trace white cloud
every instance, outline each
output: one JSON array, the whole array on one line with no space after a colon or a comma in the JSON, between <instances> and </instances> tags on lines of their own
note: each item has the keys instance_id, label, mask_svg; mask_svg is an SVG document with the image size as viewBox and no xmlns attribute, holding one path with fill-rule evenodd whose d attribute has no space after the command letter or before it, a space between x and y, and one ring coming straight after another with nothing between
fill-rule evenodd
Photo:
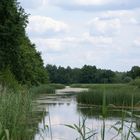
<instances>
[{"instance_id":1,"label":"white cloud","mask_svg":"<svg viewBox=\"0 0 140 140\"><path fill-rule=\"evenodd\" d=\"M135 46L139 46L140 48L140 37L134 40L134 44Z\"/></svg>"},{"instance_id":2,"label":"white cloud","mask_svg":"<svg viewBox=\"0 0 140 140\"><path fill-rule=\"evenodd\" d=\"M59 1L61 0L48 0L49 3L56 5L66 10L74 10L91 11L99 11L110 10L114 10L131 9L140 7L140 1L138 0L132 0L134 1L130 0L73 0L69 1L63 0Z\"/></svg>"},{"instance_id":3,"label":"white cloud","mask_svg":"<svg viewBox=\"0 0 140 140\"><path fill-rule=\"evenodd\" d=\"M120 20L122 22L123 20L123 23L127 24L131 24L138 25L140 22L139 14L140 10L140 9L135 9L137 10L126 10L112 11L107 11L103 13L102 12L101 18L111 18L109 19L113 18L111 19L115 18L114 19L116 18Z\"/></svg>"},{"instance_id":4,"label":"white cloud","mask_svg":"<svg viewBox=\"0 0 140 140\"><path fill-rule=\"evenodd\" d=\"M88 33L84 33L83 36L82 40L83 40L88 43L90 43L95 46L96 44L96 46L99 45L99 46L110 45L112 42L112 38L111 37L99 36L92 36Z\"/></svg>"},{"instance_id":5,"label":"white cloud","mask_svg":"<svg viewBox=\"0 0 140 140\"><path fill-rule=\"evenodd\" d=\"M32 15L29 18L30 23L27 29L29 37L37 46L37 50L42 52L42 56L45 64L49 63L59 65L65 66L69 65L71 66L80 67L85 64L96 65L102 68L110 68L114 70L128 70L131 66L140 64L139 57L140 59L140 15L139 17L140 9L140 0L68 0L70 1L62 0L21 0L23 5L27 8L26 10ZM73 11L78 10L80 11Z\"/></svg>"},{"instance_id":6,"label":"white cloud","mask_svg":"<svg viewBox=\"0 0 140 140\"><path fill-rule=\"evenodd\" d=\"M49 17L41 16L31 16L29 19L29 26L27 28L28 33L32 35L33 36L45 36L49 35L49 36L53 35L57 35L58 34L67 32L69 27L68 26L67 24L61 21L58 21L53 19Z\"/></svg>"},{"instance_id":7,"label":"white cloud","mask_svg":"<svg viewBox=\"0 0 140 140\"><path fill-rule=\"evenodd\" d=\"M25 8L31 9L35 9L40 7L44 5L47 5L48 1L46 0L19 0L22 6Z\"/></svg>"},{"instance_id":8,"label":"white cloud","mask_svg":"<svg viewBox=\"0 0 140 140\"><path fill-rule=\"evenodd\" d=\"M75 0L75 3L79 5L100 5L107 4L113 1L111 0ZM74 2L74 1L73 0L73 2Z\"/></svg>"},{"instance_id":9,"label":"white cloud","mask_svg":"<svg viewBox=\"0 0 140 140\"><path fill-rule=\"evenodd\" d=\"M102 36L100 35L105 36L110 36L115 35L120 31L121 23L119 19L117 18L110 18L112 19L108 18L101 18L97 17L90 21L88 23L90 30L90 34L94 36Z\"/></svg>"}]
</instances>

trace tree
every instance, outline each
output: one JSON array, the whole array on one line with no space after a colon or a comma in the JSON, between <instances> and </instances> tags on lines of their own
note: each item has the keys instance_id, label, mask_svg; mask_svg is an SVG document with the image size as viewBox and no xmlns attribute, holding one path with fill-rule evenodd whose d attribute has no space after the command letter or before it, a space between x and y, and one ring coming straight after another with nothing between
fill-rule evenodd
<instances>
[{"instance_id":1,"label":"tree","mask_svg":"<svg viewBox=\"0 0 140 140\"><path fill-rule=\"evenodd\" d=\"M96 72L97 70L95 66L84 65L81 70L81 77L80 75L81 79L80 82L83 83L95 83L95 78Z\"/></svg>"},{"instance_id":2,"label":"tree","mask_svg":"<svg viewBox=\"0 0 140 140\"><path fill-rule=\"evenodd\" d=\"M134 79L138 77L140 77L140 67L138 66L133 66L129 72L126 74Z\"/></svg>"},{"instance_id":3,"label":"tree","mask_svg":"<svg viewBox=\"0 0 140 140\"><path fill-rule=\"evenodd\" d=\"M2 71L8 67L15 77L19 82L24 84L26 83L37 84L41 82L46 82L48 78L47 73L44 68L40 53L36 51L35 46L36 45L32 44L26 34L25 29L27 25L28 21L28 16L24 11L24 10L19 4L16 0L1 0L0 3L0 54L0 71Z\"/></svg>"}]
</instances>

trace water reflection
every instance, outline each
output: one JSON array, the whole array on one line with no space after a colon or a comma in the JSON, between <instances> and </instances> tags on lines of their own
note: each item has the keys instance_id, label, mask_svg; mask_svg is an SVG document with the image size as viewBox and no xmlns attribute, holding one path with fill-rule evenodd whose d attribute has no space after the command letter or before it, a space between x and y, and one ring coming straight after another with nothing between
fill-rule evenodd
<instances>
[{"instance_id":1,"label":"water reflection","mask_svg":"<svg viewBox=\"0 0 140 140\"><path fill-rule=\"evenodd\" d=\"M46 99L46 96L44 99L38 100L38 104L39 103L45 107L48 112L46 115L39 124L38 126L39 130L35 136L34 140L75 140L75 139L80 136L73 130L65 126L64 124L78 124L80 119L83 117L86 117L86 126L93 130L94 130L98 133L94 138L94 140L100 140L101 138L101 134L100 134L103 123L101 116L102 112L102 109L97 107L92 107L78 106L76 102L75 96L71 96L67 97L68 96L63 97L63 95L61 96L57 96L52 98L50 97ZM110 131L110 126L121 120L122 116L122 111L119 109L109 109L107 115L106 122L106 129L105 131L107 135L106 136L106 140L110 140L112 137L116 135L116 131L112 129ZM136 128L140 128L140 119L137 118L136 124L132 125ZM129 116L125 119L130 120ZM139 110L135 113L139 114ZM46 126L50 126L48 128L48 130ZM44 125L45 127L47 129L44 129ZM119 140L119 138L115 139Z\"/></svg>"}]
</instances>

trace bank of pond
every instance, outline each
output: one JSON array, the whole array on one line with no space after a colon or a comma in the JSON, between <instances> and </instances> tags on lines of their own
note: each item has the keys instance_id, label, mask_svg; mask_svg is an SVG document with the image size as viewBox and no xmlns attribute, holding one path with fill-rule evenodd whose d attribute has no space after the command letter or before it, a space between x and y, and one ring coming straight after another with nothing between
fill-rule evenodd
<instances>
[{"instance_id":1,"label":"bank of pond","mask_svg":"<svg viewBox=\"0 0 140 140\"><path fill-rule=\"evenodd\" d=\"M65 88L65 85L59 84L49 84L45 85L41 85L37 87L28 88L24 88L16 93L10 90L6 89L1 89L0 100L0 139L5 140L41 140L45 139L50 140L55 140L57 139L52 137L53 133L59 133L61 130L61 127L65 134L65 127L68 132L72 130L75 131L69 134L74 135L72 140L78 139L87 140L93 139L98 140L98 139L105 140L105 137L111 140L115 136L119 136L117 140L123 139L124 140L139 139L140 133L139 134L140 124L140 89L137 85L123 84L74 84L67 87L66 85L66 89L71 87L74 88L79 88L78 93L72 92L72 91L65 93L61 94L55 93L56 89L61 89L60 91ZM108 129L105 125L108 120L111 122L113 121L114 125L110 124L110 129L114 129L112 137L106 134ZM100 121L100 131L95 131L94 126L90 129L90 134L88 128L92 122L92 120L95 124ZM62 117L63 118L62 122L59 122L60 128L54 130L51 126L54 120L57 121ZM79 116L79 121L69 121L64 119L69 114L74 119ZM49 120L46 124L46 119L47 117ZM65 139L70 140L67 136L66 135ZM48 136L44 136L44 133L48 134ZM96 137L100 132L100 137ZM51 117L50 113L53 114ZM60 118L56 118L56 116Z\"/></svg>"}]
</instances>

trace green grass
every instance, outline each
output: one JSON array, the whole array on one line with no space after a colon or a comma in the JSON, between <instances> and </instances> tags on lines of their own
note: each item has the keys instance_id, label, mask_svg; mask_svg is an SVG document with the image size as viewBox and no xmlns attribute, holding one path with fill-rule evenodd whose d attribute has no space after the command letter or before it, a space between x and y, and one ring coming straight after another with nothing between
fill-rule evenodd
<instances>
[{"instance_id":1,"label":"green grass","mask_svg":"<svg viewBox=\"0 0 140 140\"><path fill-rule=\"evenodd\" d=\"M61 84L57 84L53 83L48 85L56 89L64 89L65 87L65 85Z\"/></svg>"},{"instance_id":2,"label":"green grass","mask_svg":"<svg viewBox=\"0 0 140 140\"><path fill-rule=\"evenodd\" d=\"M33 107L32 102L33 98L33 94L32 92L28 90L26 86L22 86L17 82L15 78L9 70L6 70L0 73L0 140L31 140L33 139L35 134L38 130L38 124L41 120L42 118L43 112L39 112L40 114L39 116L37 112L33 112Z\"/></svg>"},{"instance_id":3,"label":"green grass","mask_svg":"<svg viewBox=\"0 0 140 140\"><path fill-rule=\"evenodd\" d=\"M115 88L127 86L127 84L72 84L71 87L75 87L76 89L76 87L81 88L87 88L94 89L107 88L105 89L111 88Z\"/></svg>"},{"instance_id":4,"label":"green grass","mask_svg":"<svg viewBox=\"0 0 140 140\"><path fill-rule=\"evenodd\" d=\"M8 130L10 139L17 140L24 140L31 139L33 131L33 130L29 129L31 128L30 123L30 119L29 119L32 115L32 111L31 98L29 94L25 91L19 92L20 93L16 93L9 91L7 91L3 93L0 93L0 117L1 131L4 130Z\"/></svg>"},{"instance_id":5,"label":"green grass","mask_svg":"<svg viewBox=\"0 0 140 140\"><path fill-rule=\"evenodd\" d=\"M77 86L80 87L89 88L89 91L85 92L83 92L77 95L77 102L83 104L101 105L103 104L103 97L105 92L106 98L106 105L125 106L131 106L132 94L134 97L134 106L139 106L140 104L140 89L135 86L124 84L99 84L91 85L93 84L87 85L84 84L84 85Z\"/></svg>"},{"instance_id":6,"label":"green grass","mask_svg":"<svg viewBox=\"0 0 140 140\"><path fill-rule=\"evenodd\" d=\"M61 89L65 88L65 86L61 84L43 84L41 85L32 87L30 90L34 95L43 94L54 94L56 89Z\"/></svg>"}]
</instances>

